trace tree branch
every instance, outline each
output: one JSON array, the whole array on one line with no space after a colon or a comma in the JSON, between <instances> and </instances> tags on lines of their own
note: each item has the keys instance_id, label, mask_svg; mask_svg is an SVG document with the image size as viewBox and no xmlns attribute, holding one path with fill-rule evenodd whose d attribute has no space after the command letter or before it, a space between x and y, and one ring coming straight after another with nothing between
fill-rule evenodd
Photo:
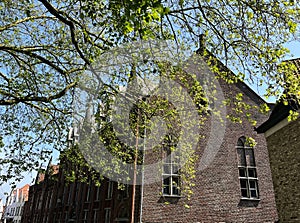
<instances>
[{"instance_id":1,"label":"tree branch","mask_svg":"<svg viewBox=\"0 0 300 223\"><path fill-rule=\"evenodd\" d=\"M28 48L16 47L12 46L0 45L0 50L6 51L6 52L10 53L10 51L12 51L24 54L33 58L37 58L38 59L42 62L48 65L53 68L60 73L64 75L66 75L69 73L63 70L58 66L54 64L54 63L47 59L43 57L38 54L32 52L32 48Z\"/></svg>"},{"instance_id":2,"label":"tree branch","mask_svg":"<svg viewBox=\"0 0 300 223\"><path fill-rule=\"evenodd\" d=\"M63 13L61 12L49 3L48 1L44 0L39 0L48 10L48 11L62 22L67 25L68 25L70 29L71 39L72 42L76 50L79 54L81 58L85 61L86 64L90 65L90 61L85 57L82 51L81 51L77 41L75 31L75 27L74 23L70 20L62 16Z\"/></svg>"},{"instance_id":3,"label":"tree branch","mask_svg":"<svg viewBox=\"0 0 300 223\"><path fill-rule=\"evenodd\" d=\"M27 17L23 19L17 21L13 23L11 23L7 25L0 27L0 32L1 32L8 29L13 27L21 23L23 23L27 22L31 20L42 19L53 19L56 17L42 15L40 16L35 16Z\"/></svg>"},{"instance_id":4,"label":"tree branch","mask_svg":"<svg viewBox=\"0 0 300 223\"><path fill-rule=\"evenodd\" d=\"M10 81L10 79L1 72L0 71L0 75L8 84Z\"/></svg>"},{"instance_id":5,"label":"tree branch","mask_svg":"<svg viewBox=\"0 0 300 223\"><path fill-rule=\"evenodd\" d=\"M5 99L0 100L0 106L3 105L10 105L17 104L21 102L23 103L28 102L43 102L48 103L56 99L60 98L66 94L68 90L76 86L77 82L73 82L65 87L65 88L56 94L46 97L31 96L31 95L23 97L17 97L13 95L6 92L0 90L0 94L10 97L14 98L13 99L9 99L5 100Z\"/></svg>"}]
</instances>

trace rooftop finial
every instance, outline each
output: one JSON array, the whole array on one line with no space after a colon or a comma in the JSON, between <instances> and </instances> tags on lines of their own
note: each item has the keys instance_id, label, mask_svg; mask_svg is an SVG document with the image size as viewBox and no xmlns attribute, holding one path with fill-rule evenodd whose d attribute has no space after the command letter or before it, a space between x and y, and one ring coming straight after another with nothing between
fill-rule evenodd
<instances>
[{"instance_id":1,"label":"rooftop finial","mask_svg":"<svg viewBox=\"0 0 300 223\"><path fill-rule=\"evenodd\" d=\"M200 34L199 39L199 46L198 53L202 56L204 55L205 47L206 49L205 44L205 34L201 33L203 34Z\"/></svg>"}]
</instances>

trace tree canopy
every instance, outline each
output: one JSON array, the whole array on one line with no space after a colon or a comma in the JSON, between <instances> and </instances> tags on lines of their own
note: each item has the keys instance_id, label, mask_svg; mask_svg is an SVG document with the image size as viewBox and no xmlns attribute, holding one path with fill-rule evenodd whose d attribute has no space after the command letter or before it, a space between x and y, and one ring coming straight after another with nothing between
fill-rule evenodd
<instances>
[{"instance_id":1,"label":"tree canopy","mask_svg":"<svg viewBox=\"0 0 300 223\"><path fill-rule=\"evenodd\" d=\"M260 85L267 85L267 96L275 95L279 97L281 90L289 86L282 98L287 98L292 94L299 100L299 78L295 78L293 70L294 66L288 63L281 63L289 51L282 45L293 38L298 32L297 25L300 17L299 2L291 0L256 0L250 1L220 0L142 0L138 1L128 0L71 0L67 1L55 0L5 0L0 2L0 117L2 153L0 160L2 167L1 180L21 177L22 171L40 167L39 161L48 159L53 149L64 150L68 127L72 126L74 92L87 69L102 55L114 48L137 41L154 39L172 41L176 45L195 51L199 48L199 40L204 34L206 49L213 55L236 72L238 78ZM131 80L130 72L110 74L103 85L101 97L108 92L117 93L117 87L121 82L126 86Z\"/></svg>"}]
</instances>

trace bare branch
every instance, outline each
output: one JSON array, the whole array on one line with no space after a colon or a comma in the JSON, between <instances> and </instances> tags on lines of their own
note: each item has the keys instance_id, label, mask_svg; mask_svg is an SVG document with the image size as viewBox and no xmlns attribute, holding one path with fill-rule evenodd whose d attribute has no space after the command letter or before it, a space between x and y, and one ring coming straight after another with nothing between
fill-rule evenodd
<instances>
[{"instance_id":1,"label":"bare branch","mask_svg":"<svg viewBox=\"0 0 300 223\"><path fill-rule=\"evenodd\" d=\"M90 64L90 61L85 57L78 44L78 42L76 38L75 30L75 26L73 22L70 20L62 16L63 13L61 12L49 3L48 1L44 0L39 0L48 10L51 14L58 18L60 21L69 26L71 35L71 39L74 46L76 50L79 54L86 64Z\"/></svg>"},{"instance_id":2,"label":"bare branch","mask_svg":"<svg viewBox=\"0 0 300 223\"><path fill-rule=\"evenodd\" d=\"M0 105L10 105L17 104L21 102L33 102L31 101L39 102L43 102L48 103L56 99L60 98L66 94L68 90L76 86L77 82L73 82L65 87L65 88L58 93L57 94L46 97L31 96L31 95L23 97L18 97L14 95L1 90L0 89L0 94L13 98L14 99L9 99L5 100L5 99L0 100Z\"/></svg>"},{"instance_id":3,"label":"bare branch","mask_svg":"<svg viewBox=\"0 0 300 223\"><path fill-rule=\"evenodd\" d=\"M8 84L10 81L10 79L1 72L0 71L0 75Z\"/></svg>"},{"instance_id":4,"label":"bare branch","mask_svg":"<svg viewBox=\"0 0 300 223\"><path fill-rule=\"evenodd\" d=\"M38 54L32 52L32 51L29 47L29 49L26 47L17 47L4 45L0 45L0 50L2 50L8 52L12 51L24 54L33 58L39 59L42 62L50 66L60 73L64 75L67 75L68 73L60 68L60 67L56 65L52 62L44 57Z\"/></svg>"},{"instance_id":5,"label":"bare branch","mask_svg":"<svg viewBox=\"0 0 300 223\"><path fill-rule=\"evenodd\" d=\"M18 25L19 24L27 22L32 20L43 19L55 19L55 17L51 16L42 15L40 16L33 16L27 17L23 19L17 21L13 23L8 24L4 26L0 27L0 32L1 32L8 29Z\"/></svg>"}]
</instances>

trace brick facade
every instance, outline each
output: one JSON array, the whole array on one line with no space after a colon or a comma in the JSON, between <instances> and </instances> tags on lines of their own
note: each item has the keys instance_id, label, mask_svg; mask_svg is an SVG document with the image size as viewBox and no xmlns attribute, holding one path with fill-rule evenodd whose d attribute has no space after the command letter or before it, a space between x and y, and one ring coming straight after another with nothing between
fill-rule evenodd
<instances>
[{"instance_id":1,"label":"brick facade","mask_svg":"<svg viewBox=\"0 0 300 223\"><path fill-rule=\"evenodd\" d=\"M270 158L270 162L274 186L276 201L280 222L300 222L300 188L299 184L300 178L299 170L300 156L300 137L299 133L300 127L300 119L290 122L287 119L290 110L298 110L300 106L292 101L287 105L284 105L281 101L276 105L267 121L257 128L257 131L264 134L267 140L267 144Z\"/></svg>"},{"instance_id":2,"label":"brick facade","mask_svg":"<svg viewBox=\"0 0 300 223\"><path fill-rule=\"evenodd\" d=\"M13 189L10 194L7 198L6 201L5 208L2 218L3 216L3 222L6 223L12 222L13 223L20 223L24 207L25 202L27 202L29 195L29 188L30 186L31 185L27 184L20 188Z\"/></svg>"},{"instance_id":3,"label":"brick facade","mask_svg":"<svg viewBox=\"0 0 300 223\"><path fill-rule=\"evenodd\" d=\"M300 166L300 118L296 121L291 123L280 129L273 134L267 137L267 141L270 158L270 162L272 170L273 181L274 185L276 201L280 222L300 222L300 172L299 174Z\"/></svg>"},{"instance_id":4,"label":"brick facade","mask_svg":"<svg viewBox=\"0 0 300 223\"><path fill-rule=\"evenodd\" d=\"M223 124L225 128L224 137L214 139L220 141L220 146L206 168L198 169L200 163L196 165L196 176L193 182L195 186L191 188L193 192L189 201L186 196L162 196L163 180L149 184L145 184L143 188L137 186L136 205L136 212L135 222L140 222L140 216L143 223L153 223L180 222L185 223L208 222L250 222L257 223L277 222L277 214L268 154L265 138L255 132L253 127L246 119L246 113L240 111L238 115L243 122L239 124L226 120ZM120 198L121 191L116 188L118 184L114 183L113 195L111 199L106 199L108 180L104 181L99 189L100 195L97 199L97 190L95 186L77 182L68 185L64 180L62 169L57 175L58 180L54 181L45 177L44 181L31 187L29 200L27 204L22 223L41 223L84 222L88 223L93 222L98 223L129 222L130 217L131 191L130 187L128 198ZM255 138L257 144L254 151L258 183L259 197L255 199L242 197L239 173L237 146L238 139L243 136ZM221 87L225 97L231 102L226 107L228 115L233 112L235 98L237 93L242 93L244 102L249 105L257 106L265 102L247 86L241 82L230 85L220 80ZM208 144L211 134L214 135L211 117L209 114L205 123L201 128L203 138L198 144L196 151L199 155L199 163L201 158L206 155L204 149ZM145 163L157 162L158 156L153 156L154 152L148 149L145 155ZM252 117L261 124L266 118L256 110L251 110ZM111 215L109 222L105 222L105 211L110 207ZM161 170L151 174L161 179ZM86 201L87 191L91 194L90 200Z\"/></svg>"},{"instance_id":5,"label":"brick facade","mask_svg":"<svg viewBox=\"0 0 300 223\"><path fill-rule=\"evenodd\" d=\"M159 182L144 186L142 219L144 223L189 222L251 222L255 223L262 222L277 222L277 215L271 173L267 148L265 138L255 132L253 127L245 118L243 114L240 116L244 122L240 124L233 123L227 120L224 138L218 151L212 162L206 169L198 171L194 180L193 194L189 200L185 197L174 198L161 196L162 186L162 182ZM241 194L240 187L236 146L238 139L242 136L246 136L254 138L257 143L254 151L256 162L258 180L259 196L259 200L241 199ZM263 102L249 87L239 81L236 85L231 85L221 82L221 86L226 98L234 98L237 93L242 92L244 95L244 100L247 104L260 106L258 105ZM203 132L204 138L200 143L198 147L198 152L201 158L211 130L210 119L208 119L203 127ZM267 117L256 111L252 111L253 117L261 124ZM231 110L230 104L227 108L228 114ZM185 208L186 203L191 208Z\"/></svg>"},{"instance_id":6,"label":"brick facade","mask_svg":"<svg viewBox=\"0 0 300 223\"><path fill-rule=\"evenodd\" d=\"M256 130L259 133L264 133L267 143L274 186L276 202L279 218L279 222L292 223L300 222L300 172L299 174L300 166L300 136L299 132L300 128L300 119L292 121L288 121L288 118L290 111L299 111L300 107L296 100L292 97L290 97L285 105L280 99L273 109L268 120L261 124ZM300 67L300 58L288 61L295 65L298 72L294 75L299 75Z\"/></svg>"},{"instance_id":7,"label":"brick facade","mask_svg":"<svg viewBox=\"0 0 300 223\"><path fill-rule=\"evenodd\" d=\"M96 223L127 222L130 218L131 197L130 196L131 187L129 187L125 190L119 190L117 183L106 179L102 180L100 188L92 183L90 184L78 182L67 182L64 177L64 173L61 169L57 174L51 176L45 176L45 179L30 187L29 198L25 205L22 219L22 223L65 223L69 222L88 223ZM110 217L105 216L110 214Z\"/></svg>"}]
</instances>

